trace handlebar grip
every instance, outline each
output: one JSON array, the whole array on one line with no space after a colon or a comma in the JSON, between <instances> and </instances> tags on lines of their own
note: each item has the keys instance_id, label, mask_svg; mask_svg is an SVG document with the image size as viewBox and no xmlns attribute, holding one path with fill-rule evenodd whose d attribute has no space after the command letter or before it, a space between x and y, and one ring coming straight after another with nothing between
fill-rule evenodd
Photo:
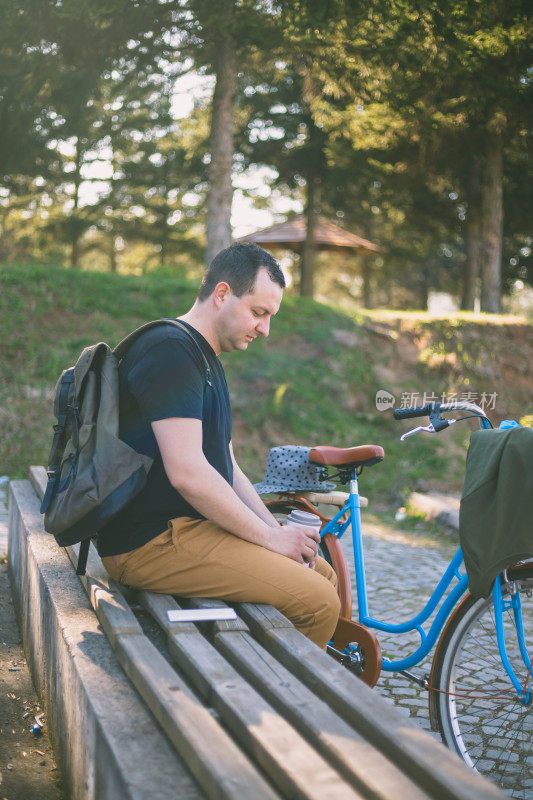
<instances>
[{"instance_id":1,"label":"handlebar grip","mask_svg":"<svg viewBox=\"0 0 533 800\"><path fill-rule=\"evenodd\" d=\"M432 405L427 404L423 406L418 406L395 409L393 412L393 417L398 420L419 417L428 416L432 410Z\"/></svg>"}]
</instances>

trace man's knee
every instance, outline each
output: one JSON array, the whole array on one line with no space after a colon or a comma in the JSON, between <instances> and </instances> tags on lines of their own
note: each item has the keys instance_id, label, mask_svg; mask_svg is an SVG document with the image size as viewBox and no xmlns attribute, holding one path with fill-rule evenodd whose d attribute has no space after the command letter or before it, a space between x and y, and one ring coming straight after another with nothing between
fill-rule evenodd
<instances>
[{"instance_id":1,"label":"man's knee","mask_svg":"<svg viewBox=\"0 0 533 800\"><path fill-rule=\"evenodd\" d=\"M316 593L315 597L316 609L315 614L330 618L336 622L340 612L340 600L335 585L326 578L321 576L320 584L316 587Z\"/></svg>"},{"instance_id":2,"label":"man's knee","mask_svg":"<svg viewBox=\"0 0 533 800\"><path fill-rule=\"evenodd\" d=\"M305 601L302 596L301 612L294 621L297 628L322 648L326 647L336 628L340 610L340 601L335 587L327 578L315 572L310 590L305 593Z\"/></svg>"}]
</instances>

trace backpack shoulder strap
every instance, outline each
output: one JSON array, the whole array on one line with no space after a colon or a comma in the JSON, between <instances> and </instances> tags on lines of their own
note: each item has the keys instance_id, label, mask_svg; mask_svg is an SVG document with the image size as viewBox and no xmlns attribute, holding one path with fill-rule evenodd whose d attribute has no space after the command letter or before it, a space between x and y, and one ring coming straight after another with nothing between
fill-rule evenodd
<instances>
[{"instance_id":1,"label":"backpack shoulder strap","mask_svg":"<svg viewBox=\"0 0 533 800\"><path fill-rule=\"evenodd\" d=\"M57 392L57 424L53 426L54 432L54 436L48 461L48 480L46 489L41 506L41 513L45 513L49 507L59 475L60 460L56 458L59 445L64 433L68 410L68 396L71 384L74 382L74 368L71 367L62 374Z\"/></svg>"},{"instance_id":2,"label":"backpack shoulder strap","mask_svg":"<svg viewBox=\"0 0 533 800\"><path fill-rule=\"evenodd\" d=\"M85 575L86 571L86 568L91 540L91 537L87 537L81 541L80 546L78 553L78 561L76 571L76 575Z\"/></svg>"},{"instance_id":3,"label":"backpack shoulder strap","mask_svg":"<svg viewBox=\"0 0 533 800\"><path fill-rule=\"evenodd\" d=\"M126 337L114 348L113 353L119 362L123 358L129 349L138 338L146 331L162 324L169 324L173 325L186 333L195 346L201 357L204 364L206 375L206 383L211 386L211 371L207 360L198 342L186 325L176 319L168 318L162 318L144 324L131 333Z\"/></svg>"}]
</instances>

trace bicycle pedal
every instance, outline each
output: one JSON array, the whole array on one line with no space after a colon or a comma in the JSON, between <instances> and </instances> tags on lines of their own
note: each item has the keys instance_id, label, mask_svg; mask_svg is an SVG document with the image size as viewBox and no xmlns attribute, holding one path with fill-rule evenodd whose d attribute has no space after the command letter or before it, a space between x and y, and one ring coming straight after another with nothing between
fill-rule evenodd
<instances>
[{"instance_id":1,"label":"bicycle pedal","mask_svg":"<svg viewBox=\"0 0 533 800\"><path fill-rule=\"evenodd\" d=\"M375 686L381 672L382 658L379 642L373 631L357 622L340 616L333 637L333 645L337 652L343 652L351 644L356 644L362 653L362 668L359 677L371 687Z\"/></svg>"}]
</instances>

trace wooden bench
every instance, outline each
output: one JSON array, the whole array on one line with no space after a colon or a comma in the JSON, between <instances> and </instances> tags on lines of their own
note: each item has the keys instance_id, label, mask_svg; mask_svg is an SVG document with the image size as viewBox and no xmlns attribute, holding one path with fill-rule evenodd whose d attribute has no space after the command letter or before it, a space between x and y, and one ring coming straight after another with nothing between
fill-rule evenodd
<instances>
[{"instance_id":1,"label":"wooden bench","mask_svg":"<svg viewBox=\"0 0 533 800\"><path fill-rule=\"evenodd\" d=\"M170 623L166 612L175 608L221 606L220 601L182 600L147 592L134 592L112 581L92 546L85 577L75 576L76 548L68 548L66 554L43 529L38 505L47 480L43 467L30 470L30 481L13 481L10 488L9 559L15 598L32 673L44 703L54 746L72 798L220 798L254 800L261 798L337 798L477 800L504 797L495 787L465 766L456 757L302 635L271 605L236 604L237 620L200 623Z\"/></svg>"}]
</instances>

